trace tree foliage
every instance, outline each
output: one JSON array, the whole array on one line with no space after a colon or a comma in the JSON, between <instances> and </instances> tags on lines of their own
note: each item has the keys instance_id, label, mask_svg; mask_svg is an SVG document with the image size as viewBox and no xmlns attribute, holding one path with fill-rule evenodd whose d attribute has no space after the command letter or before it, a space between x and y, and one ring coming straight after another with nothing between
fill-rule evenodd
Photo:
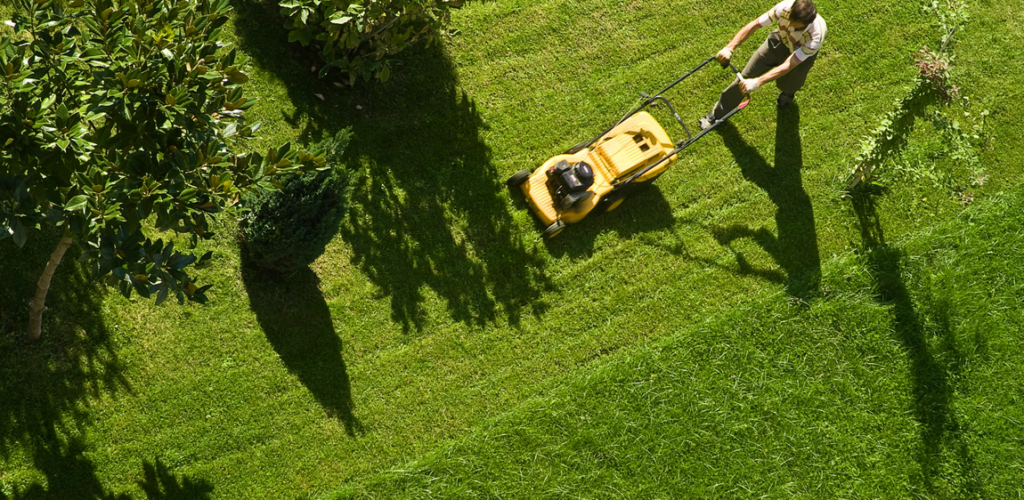
<instances>
[{"instance_id":1,"label":"tree foliage","mask_svg":"<svg viewBox=\"0 0 1024 500\"><path fill-rule=\"evenodd\" d=\"M325 64L320 71L321 78L333 67L348 75L352 83L358 77L368 80L375 77L385 82L391 75L391 56L418 42L430 43L437 37L439 32L450 20L450 11L463 5L464 0L286 0L279 3L281 13L286 19L285 26L289 31L289 41L298 42L305 46L316 46Z\"/></svg>"},{"instance_id":2,"label":"tree foliage","mask_svg":"<svg viewBox=\"0 0 1024 500\"><path fill-rule=\"evenodd\" d=\"M329 169L290 178L284 182L284 187L279 190L249 193L242 198L245 209L240 228L241 239L244 244L247 259L258 267L279 272L292 272L309 265L323 253L326 246L337 233L346 210L351 184L348 171L343 168L340 162L341 156L349 140L349 130L342 130L334 137L321 142L316 148L324 150Z\"/></svg>"},{"instance_id":3,"label":"tree foliage","mask_svg":"<svg viewBox=\"0 0 1024 500\"><path fill-rule=\"evenodd\" d=\"M259 127L246 124L241 113L256 101L243 95L242 85L248 80L237 52L216 41L221 27L228 21L229 0L18 0L14 31L0 40L0 240L11 238L20 246L42 225L57 226L83 250L82 258L92 264L95 276L110 278L127 297L133 291L161 302L171 295L184 300L206 301L205 288L197 286L186 270L201 258L178 251L172 243L148 236L152 229L189 234L194 239L211 237L210 222L213 215L238 202L242 191L258 186L282 185L275 177L323 167L325 159L314 153L293 150L288 144L261 154L235 154L232 146Z\"/></svg>"}]
</instances>

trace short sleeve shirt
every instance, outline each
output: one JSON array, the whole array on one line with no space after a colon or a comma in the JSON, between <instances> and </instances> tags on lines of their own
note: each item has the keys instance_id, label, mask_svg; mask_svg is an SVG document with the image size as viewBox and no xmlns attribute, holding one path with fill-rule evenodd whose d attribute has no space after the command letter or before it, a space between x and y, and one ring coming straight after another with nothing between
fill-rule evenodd
<instances>
[{"instance_id":1,"label":"short sleeve shirt","mask_svg":"<svg viewBox=\"0 0 1024 500\"><path fill-rule=\"evenodd\" d=\"M790 13L795 0L784 0L759 17L758 22L763 28L777 22L779 35L784 44L794 53L799 60L803 61L817 53L824 40L827 30L825 20L818 14L814 21L801 31L790 30Z\"/></svg>"}]
</instances>

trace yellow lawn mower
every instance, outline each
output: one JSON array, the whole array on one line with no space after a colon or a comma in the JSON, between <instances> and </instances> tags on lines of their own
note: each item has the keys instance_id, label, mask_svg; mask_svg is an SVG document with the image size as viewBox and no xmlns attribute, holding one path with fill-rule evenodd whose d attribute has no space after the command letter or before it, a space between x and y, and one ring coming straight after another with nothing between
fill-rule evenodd
<instances>
[{"instance_id":1,"label":"yellow lawn mower","mask_svg":"<svg viewBox=\"0 0 1024 500\"><path fill-rule=\"evenodd\" d=\"M749 98L710 127L693 136L670 102L663 94L716 59L711 57L653 96L642 93L643 102L611 127L593 139L579 143L562 154L552 157L534 171L520 170L506 181L507 187L521 189L531 209L546 227L543 234L547 238L552 238L562 233L568 224L577 223L592 212L608 212L618 207L630 191L650 184L673 164L678 153L692 144L749 104ZM663 103L686 132L687 139L674 143L656 119L643 109ZM727 66L734 74L739 73L730 61Z\"/></svg>"}]
</instances>

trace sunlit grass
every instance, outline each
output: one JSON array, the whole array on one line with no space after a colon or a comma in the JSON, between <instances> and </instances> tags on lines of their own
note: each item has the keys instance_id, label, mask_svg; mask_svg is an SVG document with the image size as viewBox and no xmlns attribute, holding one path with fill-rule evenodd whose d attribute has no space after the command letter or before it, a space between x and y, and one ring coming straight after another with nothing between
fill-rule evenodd
<instances>
[{"instance_id":1,"label":"sunlit grass","mask_svg":"<svg viewBox=\"0 0 1024 500\"><path fill-rule=\"evenodd\" d=\"M889 355L888 374L908 365L888 327L886 306L870 303L866 262L850 254L865 248L856 212L837 198L861 141L913 79L912 52L940 37L919 3L838 1L822 7L830 26L829 38L796 111L777 118L771 85L760 92L724 135L712 134L688 150L656 186L606 216L590 218L550 243L541 241L534 220L500 183L515 171L533 166L615 121L644 92L652 92L712 54L767 4L697 2L509 1L476 3L455 14L453 35L439 47L413 51L387 84L339 88L316 78L309 61L287 44L272 2L236 0L232 40L250 57L248 93L261 99L248 116L264 123L254 149L289 141L314 141L349 126L355 133L348 161L364 174L342 233L310 270L277 282L242 266L230 214L220 218L218 239L202 243L197 251L215 250L214 262L199 278L214 285L209 306L155 306L143 300L92 294L89 302L51 303L41 365L81 369L79 381L103 375L106 367L62 363L66 346L77 359L107 360L122 380L108 392L65 383L60 368L26 374L21 337L22 304L41 259L18 256L7 241L0 242L3 387L68 390L44 403L19 390L13 404L0 405L1 429L26 431L25 418L62 424L44 447L30 439L4 435L11 451L0 457L0 493L37 486L58 497L78 491L144 494L139 483L158 462L166 476L210 486L212 498L315 498L416 459L468 434L484 441L495 420L514 422L553 392L595 408L634 356L670 345L691 345L708 357L720 342L739 342L742 330L723 327L734 317L758 336L724 366L694 362L687 373L710 395L729 394L723 370L747 381L742 351L752 355L783 333L809 356L819 340L835 357L807 360L808 366L825 370L868 349ZM997 147L981 156L990 181L977 192L980 200L1021 180L1019 90L1004 83L1024 71L1016 54L1021 22L1007 5L978 6L956 49L963 90L987 110ZM888 241L899 241L955 217L963 208L952 194L910 184L894 186L875 210ZM871 396L891 412L877 417L892 428L894 476L915 465L920 433L913 429L913 386L894 378ZM730 77L710 67L672 97L680 113L695 123ZM819 386L777 376L766 392L782 399L791 391L822 395L806 408L792 400L794 437L811 437L808 412L834 402ZM759 438L752 413L748 434L722 434L732 414L721 411L706 429L723 449ZM858 456L861 420L836 420L835 439L848 444L830 457ZM848 318L866 337L850 345L828 344L827 318ZM69 340L78 309L95 301L86 318L98 340ZM792 330L758 322L773 315L823 330L804 340ZM827 273L820 287L792 279L820 267ZM60 268L57 281L75 287L73 262ZM665 401L690 400L696 394L668 387ZM743 62L764 36L762 31L736 54ZM806 455L803 463L829 472L831 463ZM850 371L842 380L854 386L874 383ZM603 373L590 389L577 389L593 370ZM848 264L854 281L835 284ZM536 425L566 425L557 415ZM651 355L651 375L664 359ZM749 405L766 405L748 390ZM637 430L638 443L656 437Z\"/></svg>"}]
</instances>

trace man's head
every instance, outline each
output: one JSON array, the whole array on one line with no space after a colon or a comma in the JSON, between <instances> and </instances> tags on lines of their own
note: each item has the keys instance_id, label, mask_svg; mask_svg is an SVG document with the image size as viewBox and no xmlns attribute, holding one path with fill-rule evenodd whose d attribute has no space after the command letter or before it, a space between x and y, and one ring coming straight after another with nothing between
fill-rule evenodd
<instances>
[{"instance_id":1,"label":"man's head","mask_svg":"<svg viewBox=\"0 0 1024 500\"><path fill-rule=\"evenodd\" d=\"M812 24L817 15L817 10L813 0L796 0L793 4L790 13L790 22L796 25L800 29Z\"/></svg>"}]
</instances>

